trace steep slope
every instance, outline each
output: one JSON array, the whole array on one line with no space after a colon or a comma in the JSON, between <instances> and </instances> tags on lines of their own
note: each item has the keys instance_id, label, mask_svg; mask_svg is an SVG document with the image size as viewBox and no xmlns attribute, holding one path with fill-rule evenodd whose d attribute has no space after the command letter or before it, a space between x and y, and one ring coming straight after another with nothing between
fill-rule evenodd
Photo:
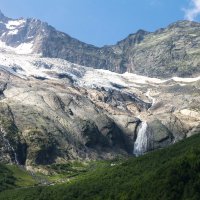
<instances>
[{"instance_id":1,"label":"steep slope","mask_svg":"<svg viewBox=\"0 0 200 200\"><path fill-rule=\"evenodd\" d=\"M19 168L13 165L4 165L0 164L0 192L1 192L5 190L18 188L27 187L32 187L30 186L38 185L39 182L38 182L34 179L33 178L25 169Z\"/></svg>"},{"instance_id":2,"label":"steep slope","mask_svg":"<svg viewBox=\"0 0 200 200\"><path fill-rule=\"evenodd\" d=\"M200 197L199 189L200 185L199 181L200 167L199 165L200 161L200 145L199 147L200 139L200 135L197 135L176 144L168 148L157 151L138 158L133 158L126 161L123 161L119 164L90 172L83 177L71 183L48 187L38 187L25 189L11 190L0 193L0 198L10 200L26 199L33 200L40 199L57 200L55 199L65 200L69 199L74 200L81 200L88 199L86 200L100 199L109 200L113 199L120 200L139 200L147 200L182 200L191 199L198 200Z\"/></svg>"},{"instance_id":3,"label":"steep slope","mask_svg":"<svg viewBox=\"0 0 200 200\"><path fill-rule=\"evenodd\" d=\"M14 20L6 17L0 13L0 122L0 161L4 163L12 163L25 166L28 170L41 171L47 165L77 160L88 160L109 159L121 156L133 155L138 156L150 151L167 146L199 132L200 128L200 100L199 96L200 90L200 77L187 78L173 77L171 72L170 78L152 78L131 73L120 74L102 69L93 69L98 66L91 59L98 63L96 57L102 61L107 55L110 59L111 52L123 59L123 64L127 64L128 60L133 54L137 54L138 64L130 66L136 71L149 74L148 70L154 73L150 66L155 64L154 59L150 62L148 56L144 60L146 46L154 53L160 53L157 59L165 56L166 67L170 68L170 55L154 48L160 48L160 44L164 45L161 49L166 50L165 42L174 41L182 47L184 38L184 48L197 48L199 38L193 35L198 33L199 24L185 21L177 23L154 33L148 33L141 30L114 46L98 48L82 43L56 30L47 24L35 19L22 19ZM122 68L112 58L108 63L109 69L117 71ZM65 60L72 55L72 61L85 64L86 66L75 64ZM191 60L198 65L198 56ZM139 63L144 66L146 71L141 71ZM162 76L166 76L169 71L165 70ZM193 36L197 39L193 46ZM156 70L160 71L160 67L156 64ZM87 62L91 64L94 68L88 67ZM184 63L182 57L179 62ZM186 28L186 32L180 30ZM189 35L186 39L183 35ZM187 34L190 29L191 34ZM92 57L87 57L86 54Z\"/></svg>"},{"instance_id":4,"label":"steep slope","mask_svg":"<svg viewBox=\"0 0 200 200\"><path fill-rule=\"evenodd\" d=\"M140 155L157 148L165 147L186 137L194 134L198 132L200 128L199 101L199 82L200 78L182 78L174 77L170 79L159 79L146 77L128 73L122 74L118 74L108 71L95 69L73 64L61 59L43 58L36 55L21 55L5 51L0 53L0 61L2 65L0 68L0 81L1 94L0 107L0 118L1 162L25 165L27 169L33 170L37 170L43 166L55 163L63 163L74 160L85 160L110 159L119 156L136 155Z\"/></svg>"},{"instance_id":5,"label":"steep slope","mask_svg":"<svg viewBox=\"0 0 200 200\"><path fill-rule=\"evenodd\" d=\"M104 68L104 66L109 66L114 67L113 62L109 62L109 57L116 57L114 53L110 50L102 53L101 49L92 45L89 45L77 40L62 32L57 31L56 29L46 23L36 19L12 19L5 17L2 12L0 15L0 46L4 47L20 54L37 54L41 55L45 57L62 58L71 62L87 66L92 67ZM117 58L115 62L119 62ZM111 54L111 56L106 54Z\"/></svg>"},{"instance_id":6,"label":"steep slope","mask_svg":"<svg viewBox=\"0 0 200 200\"><path fill-rule=\"evenodd\" d=\"M1 12L0 17L0 44L5 47L20 54L38 54L45 57L60 58L67 60L71 62L89 67L104 69L120 73L129 72L145 75L152 77L162 77L182 76L180 77L196 76L200 74L200 62L199 58L200 38L200 24L196 22L184 21L179 21L170 25L166 28L160 29L152 33L140 30L134 34L130 35L125 39L112 46L105 46L101 48L86 44L73 38L66 34L58 31L54 28L45 23L35 19L19 19L15 20L7 18Z\"/></svg>"},{"instance_id":7,"label":"steep slope","mask_svg":"<svg viewBox=\"0 0 200 200\"><path fill-rule=\"evenodd\" d=\"M189 76L193 75L196 76L200 71L199 63L200 33L200 24L195 22L185 21L179 21L172 24L167 27L168 28L158 30L153 33L147 33L143 31L139 31L138 33L131 35L127 38L117 44L114 48L119 49L123 52L124 64L129 72L136 72L140 74L151 76L166 77L170 77L175 75L182 76Z\"/></svg>"}]
</instances>

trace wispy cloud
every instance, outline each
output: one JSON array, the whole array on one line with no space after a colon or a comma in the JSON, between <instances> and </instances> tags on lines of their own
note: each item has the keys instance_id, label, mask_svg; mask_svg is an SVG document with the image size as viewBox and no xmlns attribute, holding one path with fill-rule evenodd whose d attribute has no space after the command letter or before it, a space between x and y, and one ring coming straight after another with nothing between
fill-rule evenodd
<instances>
[{"instance_id":1,"label":"wispy cloud","mask_svg":"<svg viewBox=\"0 0 200 200\"><path fill-rule=\"evenodd\" d=\"M199 14L200 16L200 0L190 0L190 3L189 8L185 9L184 8L185 15L185 19L192 21L194 21Z\"/></svg>"}]
</instances>

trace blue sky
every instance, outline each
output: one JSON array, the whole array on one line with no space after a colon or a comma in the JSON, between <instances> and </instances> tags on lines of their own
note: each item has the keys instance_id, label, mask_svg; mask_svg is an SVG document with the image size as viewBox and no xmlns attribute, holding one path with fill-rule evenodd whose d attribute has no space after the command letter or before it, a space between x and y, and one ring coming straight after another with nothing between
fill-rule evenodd
<instances>
[{"instance_id":1,"label":"blue sky","mask_svg":"<svg viewBox=\"0 0 200 200\"><path fill-rule=\"evenodd\" d=\"M200 0L0 0L0 8L5 15L13 18L24 17L31 17L38 18L49 23L57 29L67 33L73 37L85 42L99 46L110 44L114 44L128 35L135 32L139 29L145 29L143 30L153 31L159 28L164 27L173 22L187 18L191 20L200 21L198 14L200 13Z\"/></svg>"}]
</instances>

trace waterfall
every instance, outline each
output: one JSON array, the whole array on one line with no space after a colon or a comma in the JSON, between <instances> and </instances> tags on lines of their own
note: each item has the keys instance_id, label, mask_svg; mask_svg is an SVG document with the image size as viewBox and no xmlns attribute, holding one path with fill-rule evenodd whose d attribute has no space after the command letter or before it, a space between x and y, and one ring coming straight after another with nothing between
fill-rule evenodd
<instances>
[{"instance_id":1,"label":"waterfall","mask_svg":"<svg viewBox=\"0 0 200 200\"><path fill-rule=\"evenodd\" d=\"M137 135L136 142L135 140L133 154L137 156L139 156L143 154L147 151L148 147L148 142L147 129L148 127L147 122L142 122L139 127L139 129Z\"/></svg>"},{"instance_id":2,"label":"waterfall","mask_svg":"<svg viewBox=\"0 0 200 200\"><path fill-rule=\"evenodd\" d=\"M6 137L7 134L5 130L1 127L0 126L0 131L2 134L3 140L9 150L11 150L14 156L14 158L15 164L20 165L18 159L17 160L17 155L14 148L13 147L10 143L8 139Z\"/></svg>"}]
</instances>

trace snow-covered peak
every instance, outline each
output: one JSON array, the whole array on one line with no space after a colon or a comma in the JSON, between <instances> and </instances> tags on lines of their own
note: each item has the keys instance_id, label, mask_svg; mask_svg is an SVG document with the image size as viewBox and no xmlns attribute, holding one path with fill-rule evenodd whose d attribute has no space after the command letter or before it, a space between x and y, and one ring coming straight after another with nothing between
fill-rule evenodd
<instances>
[{"instance_id":1,"label":"snow-covered peak","mask_svg":"<svg viewBox=\"0 0 200 200\"><path fill-rule=\"evenodd\" d=\"M22 19L18 19L20 20L9 20L6 24L6 28L10 30L16 29L21 27L21 26L25 24L26 20Z\"/></svg>"},{"instance_id":2,"label":"snow-covered peak","mask_svg":"<svg viewBox=\"0 0 200 200\"><path fill-rule=\"evenodd\" d=\"M8 52L18 54L30 54L34 53L34 44L36 48L39 48L40 42L39 42L42 35L43 34L40 34L43 24L38 20L30 19L26 20L22 18L18 19L8 19L4 21L0 21L0 51L3 52Z\"/></svg>"},{"instance_id":3,"label":"snow-covered peak","mask_svg":"<svg viewBox=\"0 0 200 200\"><path fill-rule=\"evenodd\" d=\"M0 52L4 52L27 55L28 54L41 54L43 49L42 45L43 45L44 38L48 36L49 30L51 28L48 24L37 19L30 18L28 19L21 18L17 19L6 18L2 12L0 12Z\"/></svg>"}]
</instances>

